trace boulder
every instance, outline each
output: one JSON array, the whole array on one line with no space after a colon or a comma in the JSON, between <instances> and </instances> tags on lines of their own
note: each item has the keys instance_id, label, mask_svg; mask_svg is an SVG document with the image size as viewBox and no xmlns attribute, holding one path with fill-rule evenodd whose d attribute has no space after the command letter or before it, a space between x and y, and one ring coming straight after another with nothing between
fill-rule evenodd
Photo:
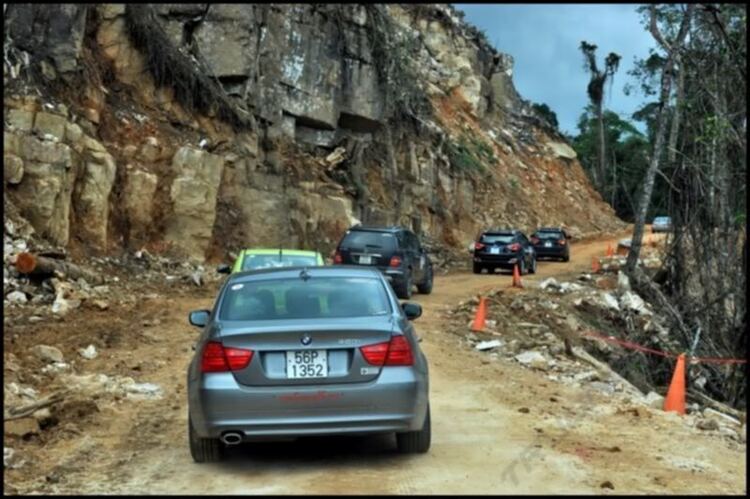
<instances>
[{"instance_id":1,"label":"boulder","mask_svg":"<svg viewBox=\"0 0 750 499\"><path fill-rule=\"evenodd\" d=\"M37 345L31 349L32 353L44 361L49 363L54 362L62 362L64 358L62 352L58 348L46 345Z\"/></svg>"},{"instance_id":2,"label":"boulder","mask_svg":"<svg viewBox=\"0 0 750 499\"><path fill-rule=\"evenodd\" d=\"M129 169L125 181L123 197L124 210L128 220L129 231L128 235L130 244L137 247L146 242L145 237L149 232L152 222L152 208L157 187L158 179L156 175L142 170Z\"/></svg>"},{"instance_id":3,"label":"boulder","mask_svg":"<svg viewBox=\"0 0 750 499\"><path fill-rule=\"evenodd\" d=\"M55 114L44 112L38 112L35 117L33 130L41 136L47 135L53 137L57 141L63 141L65 138L67 121L65 117Z\"/></svg>"},{"instance_id":4,"label":"boulder","mask_svg":"<svg viewBox=\"0 0 750 499\"><path fill-rule=\"evenodd\" d=\"M202 260L211 238L216 212L217 195L224 164L223 157L185 146L176 151L171 167L176 174L170 190L170 197L173 204L173 214L168 218L165 239L172 241L190 257Z\"/></svg>"},{"instance_id":5,"label":"boulder","mask_svg":"<svg viewBox=\"0 0 750 499\"><path fill-rule=\"evenodd\" d=\"M17 184L21 182L24 172L23 160L19 157L13 154L4 154L4 180L10 184Z\"/></svg>"},{"instance_id":6,"label":"boulder","mask_svg":"<svg viewBox=\"0 0 750 499\"><path fill-rule=\"evenodd\" d=\"M76 186L74 201L74 206L78 219L84 222L77 224L76 228L83 240L89 241L100 250L105 250L107 243L107 231L109 211L109 196L115 180L116 166L112 157L107 153L96 152L89 154L90 161L86 162L82 179Z\"/></svg>"}]
</instances>

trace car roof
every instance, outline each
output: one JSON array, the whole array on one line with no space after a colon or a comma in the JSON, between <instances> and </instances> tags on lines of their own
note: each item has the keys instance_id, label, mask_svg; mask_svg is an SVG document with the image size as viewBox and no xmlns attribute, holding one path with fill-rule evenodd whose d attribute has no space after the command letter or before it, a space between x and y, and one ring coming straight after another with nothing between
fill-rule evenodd
<instances>
[{"instance_id":1,"label":"car roof","mask_svg":"<svg viewBox=\"0 0 750 499\"><path fill-rule=\"evenodd\" d=\"M353 231L358 231L381 232L396 232L408 230L404 227L400 226L369 226L355 225L348 230Z\"/></svg>"},{"instance_id":2,"label":"car roof","mask_svg":"<svg viewBox=\"0 0 750 499\"><path fill-rule=\"evenodd\" d=\"M243 255L278 255L280 251L285 255L294 256L316 256L321 253L311 250L299 250L278 248L274 249L264 248L249 248L242 251Z\"/></svg>"},{"instance_id":3,"label":"car roof","mask_svg":"<svg viewBox=\"0 0 750 499\"><path fill-rule=\"evenodd\" d=\"M521 232L516 229L503 229L500 228L496 229L489 229L482 232L482 234L515 234L519 232Z\"/></svg>"},{"instance_id":4,"label":"car roof","mask_svg":"<svg viewBox=\"0 0 750 499\"><path fill-rule=\"evenodd\" d=\"M228 280L233 282L242 281L280 279L300 277L300 275L303 270L312 278L324 276L333 277L365 277L384 278L381 272L376 268L353 265L337 265L333 266L303 266L281 267L265 269L252 270L237 272L229 276Z\"/></svg>"}]
</instances>

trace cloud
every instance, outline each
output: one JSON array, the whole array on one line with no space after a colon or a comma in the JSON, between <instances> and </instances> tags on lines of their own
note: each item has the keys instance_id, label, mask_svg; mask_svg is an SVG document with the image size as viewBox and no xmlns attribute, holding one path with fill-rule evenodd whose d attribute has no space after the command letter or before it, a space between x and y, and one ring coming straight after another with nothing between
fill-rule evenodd
<instances>
[{"instance_id":1,"label":"cloud","mask_svg":"<svg viewBox=\"0 0 750 499\"><path fill-rule=\"evenodd\" d=\"M454 6L466 13L465 20L484 30L489 40L500 51L512 55L515 61L514 82L522 98L548 104L557 114L561 130L577 134L576 123L588 102L586 90L590 76L583 66L583 57L579 49L582 40L598 45L597 59L601 67L608 52L615 52L623 56L610 91L609 83L605 89L605 107L628 117L643 104L644 98L640 95L624 96L623 86L633 78L626 74L633 66L633 59L647 57L649 48L654 46L654 41L641 24L636 5L630 4L530 4L524 5L460 4Z\"/></svg>"}]
</instances>

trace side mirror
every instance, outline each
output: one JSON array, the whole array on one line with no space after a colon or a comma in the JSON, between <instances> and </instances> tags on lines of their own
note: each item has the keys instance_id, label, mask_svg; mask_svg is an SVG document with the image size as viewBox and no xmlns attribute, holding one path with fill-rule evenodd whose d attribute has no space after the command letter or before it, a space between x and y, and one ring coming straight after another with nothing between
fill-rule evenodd
<instances>
[{"instance_id":1,"label":"side mirror","mask_svg":"<svg viewBox=\"0 0 750 499\"><path fill-rule=\"evenodd\" d=\"M422 308L419 304L406 302L408 303L402 303L402 308L408 320L414 320L422 315Z\"/></svg>"},{"instance_id":2,"label":"side mirror","mask_svg":"<svg viewBox=\"0 0 750 499\"><path fill-rule=\"evenodd\" d=\"M190 312L189 317L189 321L191 325L198 327L204 327L208 323L210 315L210 311L206 310L196 310Z\"/></svg>"},{"instance_id":3,"label":"side mirror","mask_svg":"<svg viewBox=\"0 0 750 499\"><path fill-rule=\"evenodd\" d=\"M225 264L221 264L219 265L218 265L216 270L218 273L229 274L231 273L231 268L229 265Z\"/></svg>"}]
</instances>

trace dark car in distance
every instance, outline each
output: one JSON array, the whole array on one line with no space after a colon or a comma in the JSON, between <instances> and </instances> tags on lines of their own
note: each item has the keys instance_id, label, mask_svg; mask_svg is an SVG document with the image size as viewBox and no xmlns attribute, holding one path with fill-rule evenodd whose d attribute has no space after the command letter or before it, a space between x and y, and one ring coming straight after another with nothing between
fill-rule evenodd
<instances>
[{"instance_id":1,"label":"dark car in distance","mask_svg":"<svg viewBox=\"0 0 750 499\"><path fill-rule=\"evenodd\" d=\"M497 268L513 269L517 264L521 275L536 272L536 255L532 244L521 231L513 229L496 229L483 232L474 246L473 255L473 272L478 275L485 268L491 273Z\"/></svg>"},{"instance_id":2,"label":"dark car in distance","mask_svg":"<svg viewBox=\"0 0 750 499\"><path fill-rule=\"evenodd\" d=\"M400 226L380 227L356 225L347 230L336 248L333 261L334 265L359 265L377 268L388 278L397 296L402 299L410 299L412 292L412 287L416 284L418 291L423 294L430 294L433 286L433 270L432 263L427 253L420 243L419 239L412 231Z\"/></svg>"},{"instance_id":3,"label":"dark car in distance","mask_svg":"<svg viewBox=\"0 0 750 499\"><path fill-rule=\"evenodd\" d=\"M569 236L565 230L561 228L543 227L534 232L530 238L536 253L537 257L554 258L567 262L570 258L570 251Z\"/></svg>"}]
</instances>

